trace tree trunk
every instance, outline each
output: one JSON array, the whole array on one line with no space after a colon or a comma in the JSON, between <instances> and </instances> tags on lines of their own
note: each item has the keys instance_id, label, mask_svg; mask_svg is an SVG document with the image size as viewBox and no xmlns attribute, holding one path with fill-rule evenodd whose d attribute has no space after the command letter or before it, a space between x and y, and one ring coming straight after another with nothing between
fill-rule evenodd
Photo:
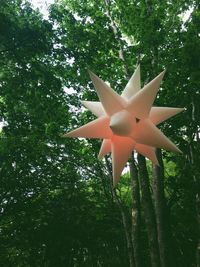
<instances>
[{"instance_id":1,"label":"tree trunk","mask_svg":"<svg viewBox=\"0 0 200 267\"><path fill-rule=\"evenodd\" d=\"M126 78L128 79L130 78L128 73L128 69L127 65L125 61L123 47L121 37L121 35L117 26L111 15L110 8L110 0L104 0L105 5L106 9L106 13L105 13L108 18L109 19L111 24L110 25L112 29L116 42L119 48L118 54L119 52L119 58L123 63L123 70Z\"/></svg>"},{"instance_id":2,"label":"tree trunk","mask_svg":"<svg viewBox=\"0 0 200 267\"><path fill-rule=\"evenodd\" d=\"M129 258L129 261L130 267L134 267L136 266L134 262L133 248L132 243L130 231L130 224L128 223L128 219L126 215L126 213L124 209L123 205L120 200L116 193L115 189L113 189L115 203L116 203L121 213L122 221L126 238L127 249Z\"/></svg>"},{"instance_id":3,"label":"tree trunk","mask_svg":"<svg viewBox=\"0 0 200 267\"><path fill-rule=\"evenodd\" d=\"M197 216L198 232L198 238L196 252L196 263L197 267L200 267L200 191L199 193L200 189L199 190L200 186L200 183L199 181L197 182L196 183L198 187L197 186L198 190L197 188L198 191L196 195L196 202L197 212Z\"/></svg>"},{"instance_id":4,"label":"tree trunk","mask_svg":"<svg viewBox=\"0 0 200 267\"><path fill-rule=\"evenodd\" d=\"M127 246L129 254L129 258L130 266L134 266L139 267L141 266L140 245L140 199L139 188L138 175L136 167L133 160L130 164L130 171L132 198L132 220L131 218L132 226L130 230L126 228L129 227L128 223L127 218L123 212L122 206L119 202L116 192L114 191L115 198L119 208L121 212L122 219L125 231ZM110 0L104 0L105 5L106 9L106 15L110 21L112 30L119 48L119 58L123 63L123 68L125 77L129 80L128 68L125 61L123 47L119 30L117 27L115 22L112 17L110 10Z\"/></svg>"},{"instance_id":5,"label":"tree trunk","mask_svg":"<svg viewBox=\"0 0 200 267\"><path fill-rule=\"evenodd\" d=\"M156 155L158 159L159 163L160 166L154 165L153 166L153 189L155 204L155 208L157 227L158 241L160 254L160 258L161 266L164 267L172 266L171 258L170 247L166 245L169 244L169 228L170 228L167 224L167 208L165 196L164 191L164 166L163 164L161 151L160 149L156 149Z\"/></svg>"},{"instance_id":6,"label":"tree trunk","mask_svg":"<svg viewBox=\"0 0 200 267\"><path fill-rule=\"evenodd\" d=\"M171 262L169 262L170 256L169 257L170 252L168 251L170 250L169 246L167 251L167 246L168 242L167 241L168 236L166 217L167 219L166 212L166 202L164 192L164 166L163 164L161 150L156 148L156 152L157 156L160 166L154 165L153 166L153 190L155 203L155 207L156 223L158 243L160 263L161 266L164 267L172 266ZM145 0L146 12L147 16L153 18L155 12L154 8L154 4L152 0ZM153 45L152 46L152 52L153 56L151 61L151 65L152 69L156 69L157 68L158 56L158 50L157 46ZM153 28L156 32L156 27L154 24ZM168 229L170 229L169 225ZM154 43L153 41L152 44Z\"/></svg>"},{"instance_id":7,"label":"tree trunk","mask_svg":"<svg viewBox=\"0 0 200 267\"><path fill-rule=\"evenodd\" d=\"M192 176L193 176L193 180L195 185L196 191L195 197L196 203L196 209L197 227L197 231L198 235L197 238L196 255L196 267L200 267L200 184L199 175L194 172ZM190 145L190 163L193 169L198 165L198 162L195 162L195 153L193 148L191 144ZM193 143L193 140L192 141Z\"/></svg>"},{"instance_id":8,"label":"tree trunk","mask_svg":"<svg viewBox=\"0 0 200 267\"><path fill-rule=\"evenodd\" d=\"M124 207L124 206L116 192L116 190L113 186L112 177L112 170L107 156L105 156L107 170L108 170L110 178L110 183L111 191L113 198L114 201L118 207L118 208L120 212L123 226L126 240L127 250L129 259L129 263L130 267L135 267L134 257L133 253L133 249L131 237L130 230L130 225L129 221L127 217L127 213Z\"/></svg>"},{"instance_id":9,"label":"tree trunk","mask_svg":"<svg viewBox=\"0 0 200 267\"><path fill-rule=\"evenodd\" d=\"M196 188L195 201L196 199L196 215L198 236L197 237L196 256L196 266L199 267L200 267L200 180L198 171L196 171L196 169L199 164L199 158L197 158L199 147L200 140L199 139L200 134L198 125L196 125L196 130L194 135L192 134L191 133L190 142L190 147L189 145L190 151L190 163L192 167L193 176L193 180ZM191 113L192 122L195 124L198 120L198 114L194 99L192 97L192 115ZM195 149L194 147L195 145Z\"/></svg>"},{"instance_id":10,"label":"tree trunk","mask_svg":"<svg viewBox=\"0 0 200 267\"><path fill-rule=\"evenodd\" d=\"M150 189L149 178L147 169L146 165L146 161L144 157L142 155L138 154L138 160L139 168L140 180L142 196L142 201L144 209L145 220L147 231L149 246L150 255L152 267L160 267L159 248L158 249L157 235L157 231L156 222L153 204L152 201Z\"/></svg>"},{"instance_id":11,"label":"tree trunk","mask_svg":"<svg viewBox=\"0 0 200 267\"><path fill-rule=\"evenodd\" d=\"M134 156L132 154L132 158L129 164L130 172L131 183L132 203L132 241L134 254L135 264L136 267L140 267L141 265L141 238L140 240L141 232L140 228L141 226L141 218L140 199L139 181L138 178L138 171L135 163Z\"/></svg>"}]
</instances>

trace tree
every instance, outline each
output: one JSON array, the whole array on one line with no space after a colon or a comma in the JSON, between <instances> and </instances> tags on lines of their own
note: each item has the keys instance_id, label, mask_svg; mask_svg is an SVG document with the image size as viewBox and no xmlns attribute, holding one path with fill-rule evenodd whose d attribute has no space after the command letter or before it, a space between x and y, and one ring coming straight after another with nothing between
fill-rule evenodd
<instances>
[{"instance_id":1,"label":"tree","mask_svg":"<svg viewBox=\"0 0 200 267\"><path fill-rule=\"evenodd\" d=\"M158 266L199 266L199 176L198 172L199 124L199 53L199 3L195 1L125 1L121 0L111 1L71 1L65 0L56 2L50 9L50 20L47 21L25 1L3 1L0 8L0 62L1 66L0 79L0 117L5 125L0 134L0 174L1 188L0 236L1 266ZM95 72L104 80L108 81L115 90L121 92L138 62L142 65L142 85L153 78L163 69L167 67L167 75L156 101L156 105L186 107L187 111L160 126L163 132L179 145L184 154L178 155L164 151L159 159L161 168L155 167L153 174L151 164L140 156L132 158L129 163L131 174L125 172L119 184L115 190L112 186L109 155L103 162L96 160L100 144L95 140L62 139L62 134L93 119L93 115L87 111L82 112L78 99L98 100L87 72L88 68ZM183 13L191 10L191 15L185 23L182 19Z\"/></svg>"}]
</instances>

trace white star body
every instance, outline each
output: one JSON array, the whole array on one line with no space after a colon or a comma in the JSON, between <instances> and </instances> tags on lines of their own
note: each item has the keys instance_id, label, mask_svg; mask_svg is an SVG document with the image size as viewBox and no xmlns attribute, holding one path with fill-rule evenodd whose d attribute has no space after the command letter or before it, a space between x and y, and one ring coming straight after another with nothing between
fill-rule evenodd
<instances>
[{"instance_id":1,"label":"white star body","mask_svg":"<svg viewBox=\"0 0 200 267\"><path fill-rule=\"evenodd\" d=\"M82 104L98 117L97 119L77 129L65 134L64 136L69 137L99 138L103 139L102 145L99 154L100 159L104 157L107 153L111 152L112 154L113 182L115 186L118 182L121 174L126 163L130 156L132 151L135 150L151 160L155 164L159 164L158 163L155 153L155 148L162 148L176 152L180 152L180 150L155 126L183 110L182 108L156 107L152 107L155 98L165 72L161 73L149 83L141 90L140 79L140 69L139 65L120 96L104 82L90 71L90 76L97 92L100 102L82 101Z\"/></svg>"}]
</instances>

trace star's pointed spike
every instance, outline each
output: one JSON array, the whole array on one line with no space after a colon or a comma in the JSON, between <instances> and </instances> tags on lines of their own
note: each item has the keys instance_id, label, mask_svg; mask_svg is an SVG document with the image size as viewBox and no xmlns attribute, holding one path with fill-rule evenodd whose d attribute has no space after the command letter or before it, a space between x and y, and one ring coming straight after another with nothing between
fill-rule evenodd
<instances>
[{"instance_id":1,"label":"star's pointed spike","mask_svg":"<svg viewBox=\"0 0 200 267\"><path fill-rule=\"evenodd\" d=\"M81 101L82 104L88 109L96 116L99 117L104 116L106 115L102 105L100 102L90 101Z\"/></svg>"},{"instance_id":2,"label":"star's pointed spike","mask_svg":"<svg viewBox=\"0 0 200 267\"><path fill-rule=\"evenodd\" d=\"M175 152L181 152L176 146L176 145L171 142L149 119L147 119L144 120L140 121L135 128L132 134L131 135L134 140L138 143L139 143L154 147L161 148Z\"/></svg>"},{"instance_id":3,"label":"star's pointed spike","mask_svg":"<svg viewBox=\"0 0 200 267\"><path fill-rule=\"evenodd\" d=\"M111 152L111 143L110 139L104 139L102 143L98 157L100 160L107 154Z\"/></svg>"},{"instance_id":4,"label":"star's pointed spike","mask_svg":"<svg viewBox=\"0 0 200 267\"><path fill-rule=\"evenodd\" d=\"M183 108L179 108L163 107L152 107L150 112L149 119L156 125L157 125L162 122L175 115L179 113L185 109Z\"/></svg>"},{"instance_id":5,"label":"star's pointed spike","mask_svg":"<svg viewBox=\"0 0 200 267\"><path fill-rule=\"evenodd\" d=\"M101 79L93 73L90 70L89 72L90 76L93 83L95 87L99 98L102 104L105 111L108 115L112 115L117 112L118 112L124 108L126 104L124 99L120 96L111 88Z\"/></svg>"},{"instance_id":6,"label":"star's pointed spike","mask_svg":"<svg viewBox=\"0 0 200 267\"><path fill-rule=\"evenodd\" d=\"M77 137L94 138L111 138L113 134L109 127L109 118L105 117L101 117L86 124L68 133L64 134L63 138L64 137Z\"/></svg>"},{"instance_id":7,"label":"star's pointed spike","mask_svg":"<svg viewBox=\"0 0 200 267\"><path fill-rule=\"evenodd\" d=\"M137 118L142 119L147 118L149 114L151 108L155 98L161 82L165 73L165 71L164 71L159 74L159 75L146 85L145 85L143 89L139 91L136 95L131 98L128 104L126 109L130 112L134 114Z\"/></svg>"},{"instance_id":8,"label":"star's pointed spike","mask_svg":"<svg viewBox=\"0 0 200 267\"><path fill-rule=\"evenodd\" d=\"M122 97L123 97L128 100L134 95L141 89L141 85L140 70L140 65L138 65L136 69L126 86L123 92L122 93Z\"/></svg>"},{"instance_id":9,"label":"star's pointed spike","mask_svg":"<svg viewBox=\"0 0 200 267\"><path fill-rule=\"evenodd\" d=\"M131 153L133 149L135 144L134 141L129 138L125 137L114 136L114 137L111 142L112 158L113 176L113 185L116 186L120 178L122 172L126 163L131 155Z\"/></svg>"},{"instance_id":10,"label":"star's pointed spike","mask_svg":"<svg viewBox=\"0 0 200 267\"><path fill-rule=\"evenodd\" d=\"M138 144L135 145L135 150L142 155L146 157L150 160L155 164L159 166L159 164L156 156L155 149L155 148L145 145L136 143Z\"/></svg>"}]
</instances>

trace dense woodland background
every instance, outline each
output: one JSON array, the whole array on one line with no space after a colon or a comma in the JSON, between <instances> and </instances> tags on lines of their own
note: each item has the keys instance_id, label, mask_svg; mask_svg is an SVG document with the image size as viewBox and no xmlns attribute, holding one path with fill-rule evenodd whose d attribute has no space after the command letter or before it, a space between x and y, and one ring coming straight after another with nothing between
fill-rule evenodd
<instances>
[{"instance_id":1,"label":"dense woodland background","mask_svg":"<svg viewBox=\"0 0 200 267\"><path fill-rule=\"evenodd\" d=\"M137 0L60 0L50 7L49 19L44 19L38 10L33 10L27 0L0 0L0 121L4 122L4 126L0 133L0 266L26 267L30 266L53 267L107 267L111 266L150 267L200 267L200 262L200 131L200 4L198 0ZM159 106L186 107L185 111L159 126L166 135L183 151L182 155L157 150L161 168L154 166L141 156L134 155L127 166L128 171L122 177L116 189L112 188L110 155L103 161L98 161L97 157L100 146L100 140L65 139L61 137L63 133L86 123L94 118L90 112L81 108L80 100L97 100L97 96L86 69L90 69L104 80L109 82L116 91L121 92L139 62L141 64L142 84L152 79L166 67L167 71L155 104ZM187 18L183 14L190 14Z\"/></svg>"}]
</instances>

